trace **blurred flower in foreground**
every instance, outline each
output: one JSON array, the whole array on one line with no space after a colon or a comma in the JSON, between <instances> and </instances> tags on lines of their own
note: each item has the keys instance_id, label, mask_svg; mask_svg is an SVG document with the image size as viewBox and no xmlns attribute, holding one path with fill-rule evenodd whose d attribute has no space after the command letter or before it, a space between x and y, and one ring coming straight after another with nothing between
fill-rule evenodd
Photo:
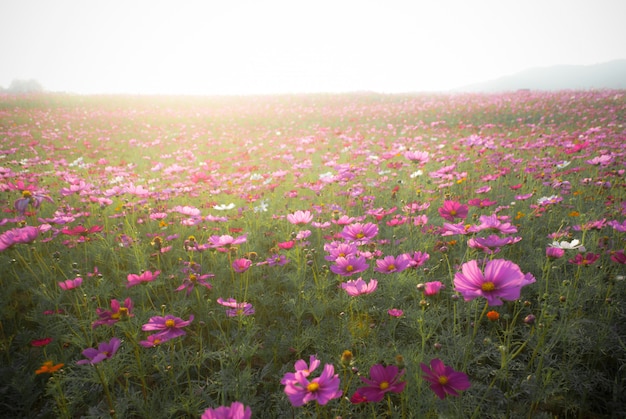
<instances>
[{"instance_id":1,"label":"blurred flower in foreground","mask_svg":"<svg viewBox=\"0 0 626 419\"><path fill-rule=\"evenodd\" d=\"M380 402L388 392L401 393L406 385L406 381L399 381L406 370L399 371L397 366L393 365L385 366L377 364L370 367L370 378L359 377L367 386L358 388L355 393L350 399L352 403L374 402L372 403Z\"/></svg>"},{"instance_id":2,"label":"blurred flower in foreground","mask_svg":"<svg viewBox=\"0 0 626 419\"><path fill-rule=\"evenodd\" d=\"M5 250L16 244L22 244L29 243L35 240L39 233L39 229L37 227L29 226L19 228L14 228L6 231L0 234L0 252Z\"/></svg>"},{"instance_id":3,"label":"blurred flower in foreground","mask_svg":"<svg viewBox=\"0 0 626 419\"><path fill-rule=\"evenodd\" d=\"M93 365L103 361L103 360L112 358L120 347L121 342L119 338L114 337L108 342L102 342L99 344L97 349L93 348L85 349L82 353L87 359L77 361L77 364L81 365L84 364L89 364Z\"/></svg>"},{"instance_id":4,"label":"blurred flower in foreground","mask_svg":"<svg viewBox=\"0 0 626 419\"><path fill-rule=\"evenodd\" d=\"M430 383L430 387L440 399L444 399L447 394L454 396L459 396L458 391L463 391L468 389L471 385L467 375L461 372L455 371L452 367L444 365L444 364L440 359L436 358L430 361L430 367L423 363L420 364L421 368L424 373L423 379Z\"/></svg>"},{"instance_id":5,"label":"blurred flower in foreground","mask_svg":"<svg viewBox=\"0 0 626 419\"><path fill-rule=\"evenodd\" d=\"M233 402L229 407L225 406L221 406L215 409L209 408L205 410L200 419L250 419L252 415L251 408L245 406L239 402Z\"/></svg>"}]
</instances>

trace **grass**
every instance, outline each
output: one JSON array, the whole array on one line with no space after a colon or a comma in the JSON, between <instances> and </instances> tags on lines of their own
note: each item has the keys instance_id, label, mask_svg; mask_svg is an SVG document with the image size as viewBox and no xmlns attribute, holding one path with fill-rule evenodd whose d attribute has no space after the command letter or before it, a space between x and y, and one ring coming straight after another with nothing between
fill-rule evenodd
<instances>
[{"instance_id":1,"label":"grass","mask_svg":"<svg viewBox=\"0 0 626 419\"><path fill-rule=\"evenodd\" d=\"M614 418L626 416L626 356L624 252L626 97L620 90L549 93L520 92L497 95L319 95L259 97L109 97L56 95L8 96L0 97L0 184L3 213L1 232L38 226L37 238L7 244L0 254L0 365L2 410L12 417L152 417L199 417L205 409L241 402L257 417L337 417ZM494 306L481 297L467 301L454 283L464 263L509 260L537 281L522 287L520 297ZM291 404L280 381L299 358L308 362L311 355L334 367L343 395L320 405L314 401L297 408ZM345 242L338 220L344 215L356 222L377 224L378 232L370 242L358 246L369 268L351 277L333 273L328 247L332 241ZM354 404L350 400L373 365L398 365L406 385L400 393L388 392L382 402ZM437 358L467 376L472 386L456 396L436 397L419 366ZM446 235L440 209L449 200L468 207L468 215L453 222L475 227L494 214L517 229L514 233L491 230ZM141 330L155 315L191 320L182 335L150 348L142 345L153 332ZM378 273L376 260L416 252L428 253L425 263L399 272ZM85 350L120 338L120 349L100 363L77 365ZM491 235L520 239L491 255L468 245L468 239ZM100 312L128 298L133 302L130 314L109 325L92 327ZM351 297L340 286L359 277L378 280L378 288L370 294ZM553 242L579 240L585 249L565 250L562 257L546 257L546 248ZM219 299L250 303L255 314L229 316ZM128 275L158 272L154 280L128 288ZM242 242L221 249L208 246L213 238L228 235ZM287 215L309 210L314 219L299 225L288 222ZM420 284L437 281L446 286L434 295L425 295ZM405 156L406 151L428 151L428 162L414 162ZM231 265L237 259L251 259L251 266L240 274ZM57 283L82 277L81 286L65 290ZM62 365L57 371L36 373L47 361ZM14 202L28 197L31 203L18 212ZM196 278L207 273L209 286L200 285ZM176 288L194 282L191 293ZM598 260L574 260L589 253ZM402 310L401 317L390 316L390 309ZM88 231L68 235L79 225Z\"/></svg>"}]
</instances>

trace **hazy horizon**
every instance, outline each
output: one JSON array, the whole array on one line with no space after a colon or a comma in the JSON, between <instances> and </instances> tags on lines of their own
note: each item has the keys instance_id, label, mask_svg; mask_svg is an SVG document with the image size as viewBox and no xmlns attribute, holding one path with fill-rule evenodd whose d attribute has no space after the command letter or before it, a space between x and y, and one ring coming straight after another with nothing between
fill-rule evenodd
<instances>
[{"instance_id":1,"label":"hazy horizon","mask_svg":"<svg viewBox=\"0 0 626 419\"><path fill-rule=\"evenodd\" d=\"M607 0L590 1L538 0L508 2L447 0L437 3L393 0L383 3L372 1L338 1L296 2L283 0L215 2L187 1L174 4L163 1L128 1L88 2L77 0L11 0L0 3L0 47L4 62L0 69L0 86L8 87L13 80L36 79L47 90L86 94L107 93L157 94L248 94L371 91L386 93L443 91L516 73L530 68L558 65L590 65L626 58L626 26L620 21L626 14L626 2Z\"/></svg>"}]
</instances>

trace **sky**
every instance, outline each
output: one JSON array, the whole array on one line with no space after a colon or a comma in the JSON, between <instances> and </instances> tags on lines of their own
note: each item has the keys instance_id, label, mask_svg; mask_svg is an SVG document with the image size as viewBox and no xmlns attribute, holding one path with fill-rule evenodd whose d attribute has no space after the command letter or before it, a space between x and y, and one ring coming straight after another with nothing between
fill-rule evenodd
<instances>
[{"instance_id":1,"label":"sky","mask_svg":"<svg viewBox=\"0 0 626 419\"><path fill-rule=\"evenodd\" d=\"M389 93L442 91L515 73L529 68L564 64L588 65L626 58L626 0L620 0L301 0L102 0L0 0L0 86L7 88L13 80L36 79L46 90L86 94L108 93L222 95L371 91Z\"/></svg>"}]
</instances>

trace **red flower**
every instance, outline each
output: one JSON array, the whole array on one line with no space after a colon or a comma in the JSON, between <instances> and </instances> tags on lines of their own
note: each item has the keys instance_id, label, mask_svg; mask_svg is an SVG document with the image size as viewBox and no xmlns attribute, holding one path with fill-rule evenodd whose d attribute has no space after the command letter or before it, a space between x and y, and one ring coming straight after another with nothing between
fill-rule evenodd
<instances>
[{"instance_id":1,"label":"red flower","mask_svg":"<svg viewBox=\"0 0 626 419\"><path fill-rule=\"evenodd\" d=\"M53 339L49 337L45 337L47 338L40 339L36 339L31 341L31 345L35 347L41 347L45 346L49 344L53 341Z\"/></svg>"}]
</instances>

